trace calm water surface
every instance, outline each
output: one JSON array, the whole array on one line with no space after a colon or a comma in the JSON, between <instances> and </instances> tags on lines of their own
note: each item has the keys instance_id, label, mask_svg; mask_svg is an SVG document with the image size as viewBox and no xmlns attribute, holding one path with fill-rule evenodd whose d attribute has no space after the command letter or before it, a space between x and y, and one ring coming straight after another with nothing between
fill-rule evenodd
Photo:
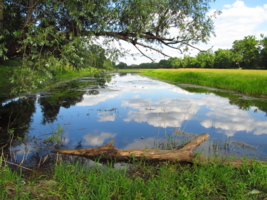
<instances>
[{"instance_id":1,"label":"calm water surface","mask_svg":"<svg viewBox=\"0 0 267 200\"><path fill-rule=\"evenodd\" d=\"M14 142L12 148L18 157L28 153L49 151L41 147L40 142L48 138L51 134L56 132L61 126L64 130L61 136L64 142L59 146L54 146L53 148L69 149L98 147L105 144L111 140L115 140L115 147L123 149L146 148L166 148L171 146L170 141L181 143L185 142L202 133L210 133L210 140L202 144L197 150L206 153L212 153L251 156L263 160L267 159L267 134L266 99L261 99L245 97L224 91L184 85L178 86L138 75L133 73L117 73L106 75L100 75L96 77L85 77L63 84L59 87L50 91L12 99L3 99L1 106L1 126L3 131L10 127L22 138L26 135L26 142Z\"/></svg>"}]
</instances>

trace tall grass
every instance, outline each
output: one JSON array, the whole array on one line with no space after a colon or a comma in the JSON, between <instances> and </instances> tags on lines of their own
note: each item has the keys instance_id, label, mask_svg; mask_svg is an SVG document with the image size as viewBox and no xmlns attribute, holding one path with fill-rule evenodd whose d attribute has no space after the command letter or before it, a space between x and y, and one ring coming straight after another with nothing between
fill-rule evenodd
<instances>
[{"instance_id":1,"label":"tall grass","mask_svg":"<svg viewBox=\"0 0 267 200\"><path fill-rule=\"evenodd\" d=\"M250 70L228 69L158 69L156 70L147 70L141 74L145 75L155 77L162 79L173 81L180 83L196 84L199 85L231 90L241 93L254 95L258 95L267 96L267 70Z\"/></svg>"},{"instance_id":2,"label":"tall grass","mask_svg":"<svg viewBox=\"0 0 267 200\"><path fill-rule=\"evenodd\" d=\"M144 162L136 163L134 168L128 170L116 170L112 168L112 165L102 168L97 167L89 168L78 163L72 164L62 162L55 166L51 175L33 176L25 176L21 173L11 171L7 166L0 168L0 199L94 199L98 200L113 199L124 199L128 200L135 199L224 199L263 199L267 198L267 172L266 167L255 163L253 166L244 165L238 169L234 169L229 165L221 165L218 163L207 164L200 166L196 164L190 165L186 164L184 165L165 163L155 166L148 165Z\"/></svg>"}]
</instances>

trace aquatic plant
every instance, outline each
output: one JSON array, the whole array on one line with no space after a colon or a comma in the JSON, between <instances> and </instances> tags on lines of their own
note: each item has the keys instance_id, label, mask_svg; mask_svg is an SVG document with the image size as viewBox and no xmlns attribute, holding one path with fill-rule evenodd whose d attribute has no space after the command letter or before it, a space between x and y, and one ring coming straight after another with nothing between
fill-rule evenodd
<instances>
[{"instance_id":1,"label":"aquatic plant","mask_svg":"<svg viewBox=\"0 0 267 200\"><path fill-rule=\"evenodd\" d=\"M59 124L58 125L58 126L56 130L55 130L50 134L46 137L47 138L43 140L43 143L55 143L55 146L59 146L58 145L63 143L64 139L62 135L62 134L64 131L63 127Z\"/></svg>"}]
</instances>

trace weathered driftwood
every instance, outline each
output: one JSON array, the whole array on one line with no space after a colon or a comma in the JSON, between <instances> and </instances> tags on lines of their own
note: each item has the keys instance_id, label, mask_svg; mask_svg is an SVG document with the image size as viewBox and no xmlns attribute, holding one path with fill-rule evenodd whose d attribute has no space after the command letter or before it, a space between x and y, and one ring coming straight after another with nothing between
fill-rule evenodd
<instances>
[{"instance_id":1,"label":"weathered driftwood","mask_svg":"<svg viewBox=\"0 0 267 200\"><path fill-rule=\"evenodd\" d=\"M187 162L191 162L197 161L201 163L213 162L216 159L208 157L196 156L192 151L198 146L205 141L209 139L209 133L203 133L193 139L180 149L167 150L153 149L118 149L114 147L114 142L113 140L109 142L105 145L100 147L76 150L56 150L52 151L53 153L75 155L79 156L92 157L97 157L101 156L102 159L109 159L114 158L118 161L122 160L126 160L134 156L136 158L145 159L153 161L164 161L166 160L174 162L180 162L182 161ZM241 160L230 160L220 159L223 163L227 163L232 164L236 167L240 166L244 162ZM253 161L245 161L250 164ZM264 162L257 161L257 162L264 163ZM217 162L219 160L216 158Z\"/></svg>"}]
</instances>

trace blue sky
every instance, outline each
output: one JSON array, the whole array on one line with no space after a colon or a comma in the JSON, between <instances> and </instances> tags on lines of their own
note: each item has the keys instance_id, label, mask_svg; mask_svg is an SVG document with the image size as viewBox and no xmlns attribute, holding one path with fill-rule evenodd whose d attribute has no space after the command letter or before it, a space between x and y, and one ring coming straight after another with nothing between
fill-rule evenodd
<instances>
[{"instance_id":1,"label":"blue sky","mask_svg":"<svg viewBox=\"0 0 267 200\"><path fill-rule=\"evenodd\" d=\"M211 37L208 44L198 44L197 46L201 49L206 50L213 46L213 52L220 48L223 49L230 49L232 45L235 40L240 40L249 35L254 35L259 39L262 32L267 37L267 0L218 0L215 2L210 4L211 9L210 13L214 9L222 11L222 14L217 17L214 21L216 37ZM137 64L151 61L143 56L139 55L134 57L128 56L119 60L126 63L129 65L132 64ZM172 49L164 48L164 53L173 57L182 57L184 56ZM156 53L148 54L157 62L163 59L169 59L166 57L164 57ZM124 47L128 46L132 53L139 53L130 45L125 44ZM194 56L199 52L193 50L186 53Z\"/></svg>"},{"instance_id":2,"label":"blue sky","mask_svg":"<svg viewBox=\"0 0 267 200\"><path fill-rule=\"evenodd\" d=\"M216 9L220 10L222 9L224 5L230 4L230 5L235 3L237 1L235 0L219 0L215 1L216 2L210 4L211 8L212 9ZM265 4L267 4L267 0L242 0L245 4L246 6L251 7L261 6Z\"/></svg>"}]
</instances>

